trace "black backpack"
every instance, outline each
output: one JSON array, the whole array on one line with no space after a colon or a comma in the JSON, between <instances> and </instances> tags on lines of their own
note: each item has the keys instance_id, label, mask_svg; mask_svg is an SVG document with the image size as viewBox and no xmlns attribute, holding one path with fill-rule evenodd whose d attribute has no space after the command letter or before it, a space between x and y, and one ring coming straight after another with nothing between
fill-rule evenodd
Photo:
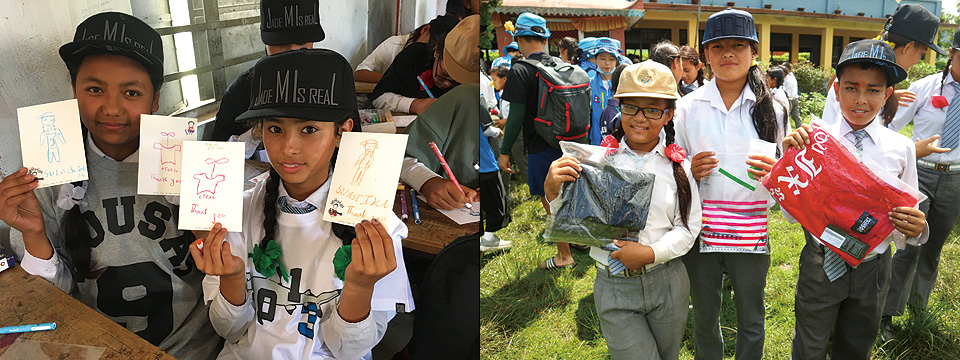
<instances>
[{"instance_id":1,"label":"black backpack","mask_svg":"<svg viewBox=\"0 0 960 360\"><path fill-rule=\"evenodd\" d=\"M426 359L479 359L479 322L480 234L476 233L458 238L444 247L427 269L421 287L414 314L414 331L409 347L411 360Z\"/></svg>"},{"instance_id":2,"label":"black backpack","mask_svg":"<svg viewBox=\"0 0 960 360\"><path fill-rule=\"evenodd\" d=\"M538 90L537 112L534 121L535 132L545 140L551 147L559 149L559 141L571 141L581 143L589 143L589 131L591 122L590 79L587 73L578 66L565 63L556 58L549 58L542 62L530 59L520 60L537 68Z\"/></svg>"}]
</instances>

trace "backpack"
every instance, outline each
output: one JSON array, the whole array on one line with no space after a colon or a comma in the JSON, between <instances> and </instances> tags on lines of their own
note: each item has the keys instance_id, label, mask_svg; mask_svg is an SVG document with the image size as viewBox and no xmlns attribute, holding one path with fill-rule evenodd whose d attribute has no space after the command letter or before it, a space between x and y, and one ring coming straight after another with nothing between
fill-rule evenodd
<instances>
[{"instance_id":1,"label":"backpack","mask_svg":"<svg viewBox=\"0 0 960 360\"><path fill-rule=\"evenodd\" d=\"M540 136L553 148L559 149L559 141L571 141L581 143L589 143L589 138L588 134L591 122L590 79L586 72L578 66L565 63L556 58L549 58L542 63L531 59L520 60L537 68L538 92L537 112L534 121L534 130Z\"/></svg>"}]
</instances>

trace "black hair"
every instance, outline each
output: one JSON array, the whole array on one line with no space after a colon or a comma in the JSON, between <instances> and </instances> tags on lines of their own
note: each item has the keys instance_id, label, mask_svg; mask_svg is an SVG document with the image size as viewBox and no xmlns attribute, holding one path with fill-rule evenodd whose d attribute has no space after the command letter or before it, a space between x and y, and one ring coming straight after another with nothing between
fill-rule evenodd
<instances>
[{"instance_id":1,"label":"black hair","mask_svg":"<svg viewBox=\"0 0 960 360\"><path fill-rule=\"evenodd\" d=\"M558 48L561 50L566 50L569 57L568 59L562 59L572 64L576 64L579 62L578 60L583 51L579 48L577 39L572 37L563 37L558 43Z\"/></svg>"},{"instance_id":2,"label":"black hair","mask_svg":"<svg viewBox=\"0 0 960 360\"><path fill-rule=\"evenodd\" d=\"M510 68L504 65L500 65L500 66L493 67L489 72L489 74L495 74L499 77L503 78L507 77L510 71Z\"/></svg>"},{"instance_id":3,"label":"black hair","mask_svg":"<svg viewBox=\"0 0 960 360\"><path fill-rule=\"evenodd\" d=\"M634 63L638 63L642 61L642 60L640 56L635 54L628 54L627 57L629 59Z\"/></svg>"},{"instance_id":4,"label":"black hair","mask_svg":"<svg viewBox=\"0 0 960 360\"><path fill-rule=\"evenodd\" d=\"M526 35L522 36L518 36L514 38L518 41L518 43L522 40L538 43L542 44L547 42L548 38L544 38L539 36Z\"/></svg>"},{"instance_id":5,"label":"black hair","mask_svg":"<svg viewBox=\"0 0 960 360\"><path fill-rule=\"evenodd\" d=\"M685 227L689 228L689 216L691 204L691 194L692 190L686 173L683 168L682 163L671 161L674 172L674 178L677 188L678 204L680 208L681 218L682 222ZM674 121L670 121L663 127L665 134L665 147L675 143L675 132ZM675 109L675 100L668 100L668 109Z\"/></svg>"},{"instance_id":6,"label":"black hair","mask_svg":"<svg viewBox=\"0 0 960 360\"><path fill-rule=\"evenodd\" d=\"M767 84L764 72L760 69L758 64L751 64L747 76L747 84L755 95L756 101L750 112L753 122L759 138L765 141L776 143L780 141L777 137L781 130L787 128L787 117L785 115L781 125L776 116L775 107L773 95ZM758 53L758 44L751 42L751 47L754 53ZM780 157L780 148L777 151L777 157Z\"/></svg>"},{"instance_id":7,"label":"black hair","mask_svg":"<svg viewBox=\"0 0 960 360\"><path fill-rule=\"evenodd\" d=\"M697 50L687 45L685 45L680 47L680 51L681 59L690 62L695 66L701 63L700 56ZM704 80L704 70L702 66L697 70L697 75L696 82L698 86L703 86Z\"/></svg>"},{"instance_id":8,"label":"black hair","mask_svg":"<svg viewBox=\"0 0 960 360\"><path fill-rule=\"evenodd\" d=\"M871 61L857 61L859 62L849 63L837 67L836 72L837 79L841 78L845 69L854 64L859 64L861 70L875 69L884 74L885 85L886 85L885 89L892 87L895 85L888 76L885 66ZM884 126L888 125L893 119L898 109L899 105L896 95L892 94L887 99L880 114ZM837 84L842 87L842 82ZM837 95L839 101L839 91Z\"/></svg>"},{"instance_id":9,"label":"black hair","mask_svg":"<svg viewBox=\"0 0 960 360\"><path fill-rule=\"evenodd\" d=\"M133 59L143 66L146 73L147 73L154 91L154 96L157 96L163 83L163 73L152 73L146 64L136 59L131 57ZM78 60L65 62L71 78L71 85L75 87L79 70L86 56ZM112 53L105 52L105 54L115 54ZM120 53L115 53L121 55Z\"/></svg>"},{"instance_id":10,"label":"black hair","mask_svg":"<svg viewBox=\"0 0 960 360\"><path fill-rule=\"evenodd\" d=\"M459 19L454 15L442 15L434 19L427 24L422 25L413 31L404 46L404 48L416 42L421 35L427 25L430 25L429 30L430 36L428 42L428 48L433 49L440 36L444 35L457 25Z\"/></svg>"},{"instance_id":11,"label":"black hair","mask_svg":"<svg viewBox=\"0 0 960 360\"><path fill-rule=\"evenodd\" d=\"M264 251L268 242L277 237L278 217L277 205L279 198L279 189L281 178L278 172L271 165L269 177L265 185L265 190L263 206L263 215L262 226L264 231L264 235L258 245ZM332 231L341 241L342 245L349 245L356 236L355 228L337 223L332 223ZM336 161L339 150L337 147L334 151L329 163L330 168L332 170ZM340 127L348 118L345 118L338 121L334 122L337 129L338 136L341 136ZM322 216L322 213L318 210L316 216ZM258 126L262 126L263 123L261 119ZM354 118L355 125L358 118ZM332 181L329 177L326 181Z\"/></svg>"},{"instance_id":12,"label":"black hair","mask_svg":"<svg viewBox=\"0 0 960 360\"><path fill-rule=\"evenodd\" d=\"M785 70L778 66L771 66L767 69L766 74L777 81L777 86L774 88L779 88L783 85L785 74Z\"/></svg>"},{"instance_id":13,"label":"black hair","mask_svg":"<svg viewBox=\"0 0 960 360\"><path fill-rule=\"evenodd\" d=\"M950 71L951 71L952 57L953 52L958 51L958 50L951 48L950 51L947 61L942 71L940 94L942 97L943 87L944 83L947 76Z\"/></svg>"},{"instance_id":14,"label":"black hair","mask_svg":"<svg viewBox=\"0 0 960 360\"><path fill-rule=\"evenodd\" d=\"M893 49L899 48L905 46L911 42L914 42L919 45L926 45L898 34L883 30L880 35L881 40L890 42L894 43Z\"/></svg>"},{"instance_id":15,"label":"black hair","mask_svg":"<svg viewBox=\"0 0 960 360\"><path fill-rule=\"evenodd\" d=\"M782 66L787 72L788 73L792 73L792 65L789 61L785 61L780 64L781 68Z\"/></svg>"},{"instance_id":16,"label":"black hair","mask_svg":"<svg viewBox=\"0 0 960 360\"><path fill-rule=\"evenodd\" d=\"M680 58L681 55L679 47L678 47L668 40L662 40L651 48L649 55L649 59L664 65L673 70L673 65L676 59Z\"/></svg>"}]
</instances>

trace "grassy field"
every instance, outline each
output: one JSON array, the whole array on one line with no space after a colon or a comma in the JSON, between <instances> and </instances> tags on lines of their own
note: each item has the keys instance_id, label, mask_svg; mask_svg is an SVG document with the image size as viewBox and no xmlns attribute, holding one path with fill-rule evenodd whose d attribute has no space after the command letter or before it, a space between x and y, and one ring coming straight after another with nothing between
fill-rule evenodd
<instances>
[{"instance_id":1,"label":"grassy field","mask_svg":"<svg viewBox=\"0 0 960 360\"><path fill-rule=\"evenodd\" d=\"M596 273L593 261L585 251L574 250L576 267L555 271L546 271L538 268L539 262L556 254L555 246L536 239L545 225L545 213L539 201L530 197L525 183L512 182L510 196L516 200L511 207L513 222L497 235L514 243L508 252L483 254L481 261L481 355L485 359L604 359L608 356L594 305L593 284ZM960 359L960 280L960 227L956 227L944 247L937 284L926 312L895 318L894 323L903 329L898 333L898 340L883 344L878 341L874 348L874 357L884 359ZM765 359L785 359L789 357L794 327L794 299L799 255L804 242L799 224L788 224L777 210L770 213L771 262L765 290L766 320ZM733 358L737 328L730 284L725 282L721 322L725 344L724 357ZM693 359L692 311L689 316L681 352L681 359Z\"/></svg>"}]
</instances>

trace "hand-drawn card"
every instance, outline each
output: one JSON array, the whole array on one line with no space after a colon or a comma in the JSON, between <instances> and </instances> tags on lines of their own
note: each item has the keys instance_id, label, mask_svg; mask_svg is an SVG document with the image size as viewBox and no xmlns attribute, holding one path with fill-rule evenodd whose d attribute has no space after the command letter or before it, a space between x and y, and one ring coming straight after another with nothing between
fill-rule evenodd
<instances>
[{"instance_id":1,"label":"hand-drawn card","mask_svg":"<svg viewBox=\"0 0 960 360\"><path fill-rule=\"evenodd\" d=\"M88 179L87 167L77 101L73 99L21 108L17 109L18 115L23 165L39 179L39 188Z\"/></svg>"},{"instance_id":2,"label":"hand-drawn card","mask_svg":"<svg viewBox=\"0 0 960 360\"><path fill-rule=\"evenodd\" d=\"M210 230L215 223L219 222L230 231L240 232L242 220L242 201L244 166L244 144L239 142L184 141L183 148L180 195L179 230Z\"/></svg>"},{"instance_id":3,"label":"hand-drawn card","mask_svg":"<svg viewBox=\"0 0 960 360\"><path fill-rule=\"evenodd\" d=\"M463 225L480 221L480 201L475 201L471 203L472 209L470 209L465 206L451 210L435 209L439 212L455 222L459 225ZM423 194L417 194L418 201L422 204L426 204L427 200Z\"/></svg>"},{"instance_id":4,"label":"hand-drawn card","mask_svg":"<svg viewBox=\"0 0 960 360\"><path fill-rule=\"evenodd\" d=\"M138 177L138 194L175 195L180 194L182 156L183 152L183 141L197 141L196 119L153 115L141 115L140 130L140 143Z\"/></svg>"},{"instance_id":5,"label":"hand-drawn card","mask_svg":"<svg viewBox=\"0 0 960 360\"><path fill-rule=\"evenodd\" d=\"M348 132L343 135L331 182L331 186L324 212L324 220L352 226L361 221L375 218L386 223L393 208L396 189L408 135Z\"/></svg>"}]
</instances>

